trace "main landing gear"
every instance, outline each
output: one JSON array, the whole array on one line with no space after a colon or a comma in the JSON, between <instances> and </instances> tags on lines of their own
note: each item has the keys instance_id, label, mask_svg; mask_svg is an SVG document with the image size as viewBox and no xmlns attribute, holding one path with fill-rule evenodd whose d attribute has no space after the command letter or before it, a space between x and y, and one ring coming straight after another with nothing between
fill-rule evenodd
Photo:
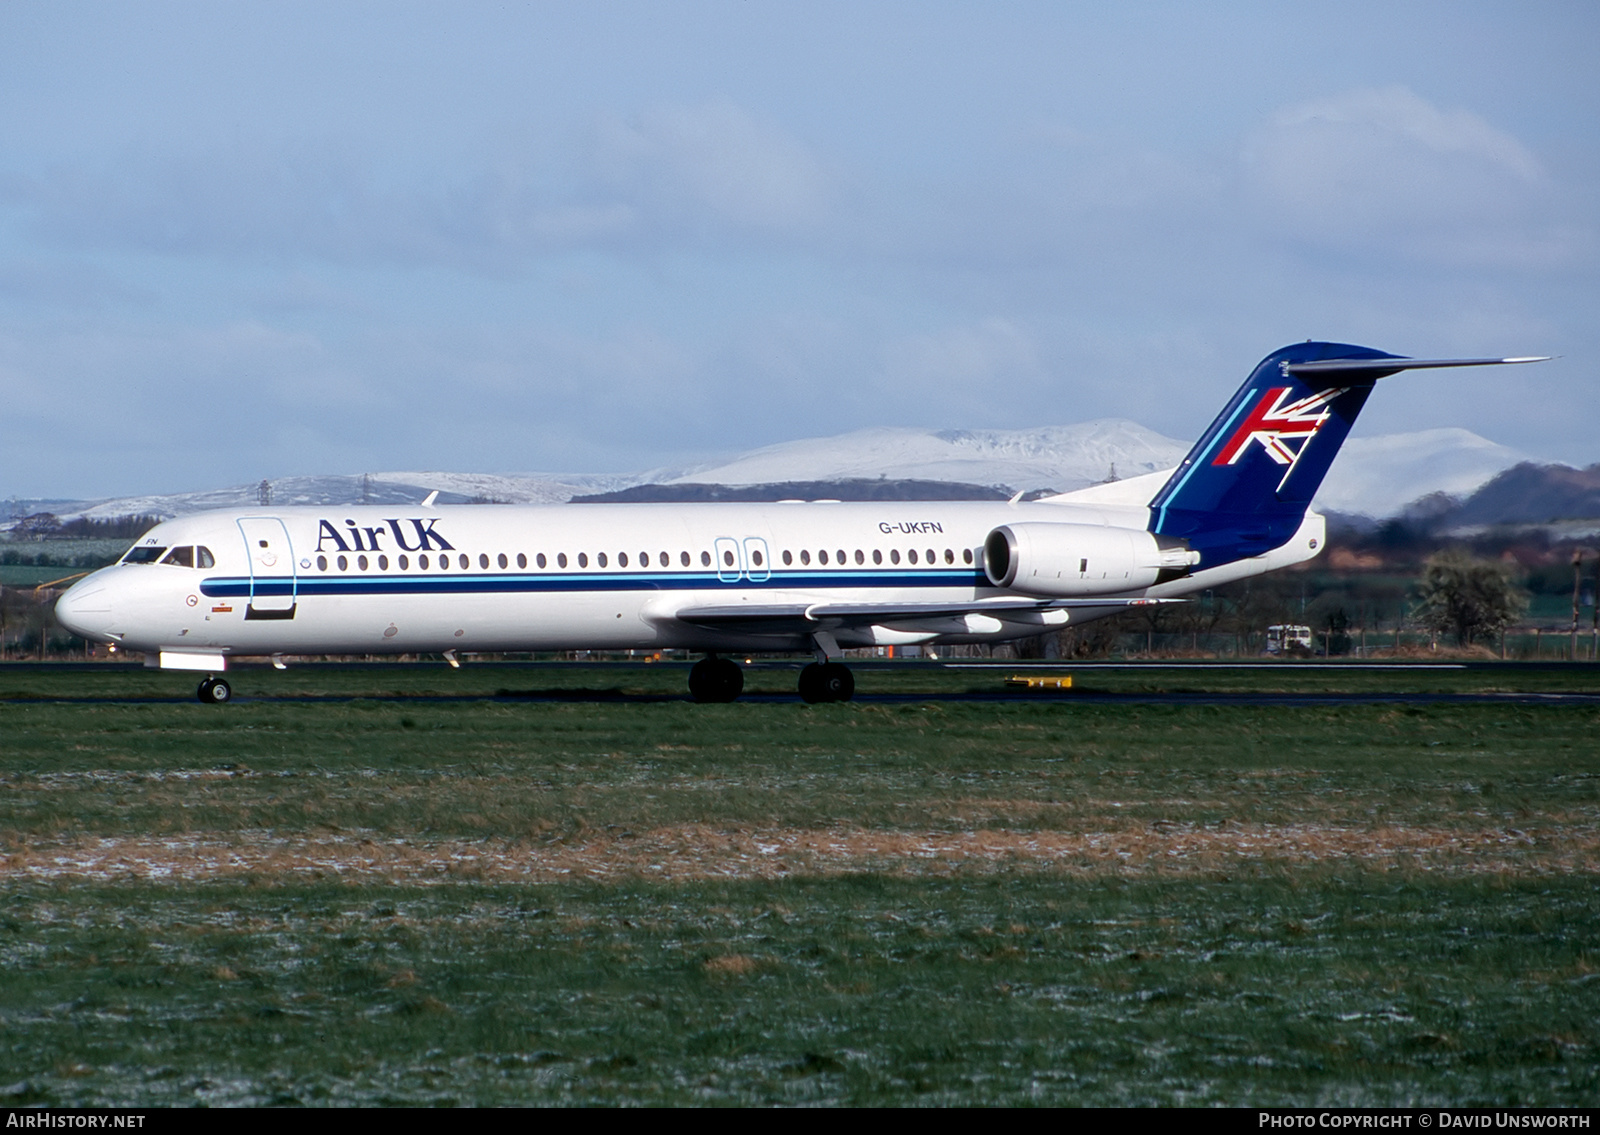
<instances>
[{"instance_id":1,"label":"main landing gear","mask_svg":"<svg viewBox=\"0 0 1600 1135\"><path fill-rule=\"evenodd\" d=\"M800 671L798 687L801 698L809 704L852 700L854 689L853 673L846 665L836 662L810 663Z\"/></svg>"},{"instance_id":2,"label":"main landing gear","mask_svg":"<svg viewBox=\"0 0 1600 1135\"><path fill-rule=\"evenodd\" d=\"M734 661L709 655L692 666L689 678L689 688L693 700L700 703L727 703L736 700L742 691L744 682L742 670Z\"/></svg>"},{"instance_id":3,"label":"main landing gear","mask_svg":"<svg viewBox=\"0 0 1600 1135\"><path fill-rule=\"evenodd\" d=\"M199 701L206 704L225 704L231 700L232 691L231 686L224 678L209 676L198 685L197 696Z\"/></svg>"},{"instance_id":4,"label":"main landing gear","mask_svg":"<svg viewBox=\"0 0 1600 1135\"><path fill-rule=\"evenodd\" d=\"M689 688L693 700L700 703L727 703L736 700L742 692L744 683L742 669L732 660L709 655L692 666L689 677ZM841 662L819 661L807 665L800 672L798 686L800 697L809 704L850 701L854 692L854 679L851 670Z\"/></svg>"}]
</instances>

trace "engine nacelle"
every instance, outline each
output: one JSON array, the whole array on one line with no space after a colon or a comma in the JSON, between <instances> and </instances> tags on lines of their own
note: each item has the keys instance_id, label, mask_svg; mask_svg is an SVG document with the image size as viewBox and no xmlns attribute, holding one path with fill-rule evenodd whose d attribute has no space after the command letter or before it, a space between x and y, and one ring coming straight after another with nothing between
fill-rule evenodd
<instances>
[{"instance_id":1,"label":"engine nacelle","mask_svg":"<svg viewBox=\"0 0 1600 1135\"><path fill-rule=\"evenodd\" d=\"M1072 597L1135 591L1185 576L1199 560L1199 553L1190 551L1185 541L1138 530L1081 524L1038 522L1002 526L990 532L984 543L984 572L992 585L1039 596Z\"/></svg>"}]
</instances>

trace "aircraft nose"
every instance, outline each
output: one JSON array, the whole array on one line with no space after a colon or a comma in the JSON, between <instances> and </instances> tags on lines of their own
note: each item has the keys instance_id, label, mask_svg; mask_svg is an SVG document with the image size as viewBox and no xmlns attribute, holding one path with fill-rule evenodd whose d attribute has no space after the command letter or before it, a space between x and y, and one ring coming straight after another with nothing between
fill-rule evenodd
<instances>
[{"instance_id":1,"label":"aircraft nose","mask_svg":"<svg viewBox=\"0 0 1600 1135\"><path fill-rule=\"evenodd\" d=\"M111 591L102 580L98 580L91 576L72 587L57 600L54 610L55 619L60 626L85 639L106 639L114 617L111 602Z\"/></svg>"}]
</instances>

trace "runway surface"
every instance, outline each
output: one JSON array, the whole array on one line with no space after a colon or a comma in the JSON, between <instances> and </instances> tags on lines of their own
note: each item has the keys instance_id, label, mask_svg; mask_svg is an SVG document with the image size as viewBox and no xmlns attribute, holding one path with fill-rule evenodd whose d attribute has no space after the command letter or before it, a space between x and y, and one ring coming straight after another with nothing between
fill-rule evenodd
<instances>
[{"instance_id":1,"label":"runway surface","mask_svg":"<svg viewBox=\"0 0 1600 1135\"><path fill-rule=\"evenodd\" d=\"M968 691L856 694L853 704L994 703L1047 703L1065 708L1071 705L1122 705L1327 707L1353 705L1524 705L1600 707L1600 693L1528 693L1506 692L1460 693L1410 692L1382 693L1215 692L1100 692L1070 690L1066 691ZM688 694L646 694L607 689L500 690L493 693L408 695L404 694L235 696L229 704L341 704L359 702L430 704L499 703L504 704L564 703L651 704L690 702ZM140 705L199 704L193 694L169 697L50 697L46 696L0 697L0 705ZM798 703L797 694L755 693L742 696L737 702L755 704Z\"/></svg>"}]
</instances>

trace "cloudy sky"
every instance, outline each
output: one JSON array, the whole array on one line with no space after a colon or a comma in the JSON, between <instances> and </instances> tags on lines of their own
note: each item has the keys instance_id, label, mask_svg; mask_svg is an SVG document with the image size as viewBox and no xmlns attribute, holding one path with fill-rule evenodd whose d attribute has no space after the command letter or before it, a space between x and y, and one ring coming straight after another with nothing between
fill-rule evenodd
<instances>
[{"instance_id":1,"label":"cloudy sky","mask_svg":"<svg viewBox=\"0 0 1600 1135\"><path fill-rule=\"evenodd\" d=\"M869 426L1020 427L1126 416L1177 438L1194 438L1259 357L1291 340L1325 337L1412 355L1562 354L1560 361L1514 371L1420 373L1386 381L1358 428L1368 434L1457 425L1539 456L1584 465L1600 458L1600 7L1592 3L901 3L845 2L74 4L9 0L0 19L0 496L86 496L199 488L293 474L402 470L623 472Z\"/></svg>"}]
</instances>

